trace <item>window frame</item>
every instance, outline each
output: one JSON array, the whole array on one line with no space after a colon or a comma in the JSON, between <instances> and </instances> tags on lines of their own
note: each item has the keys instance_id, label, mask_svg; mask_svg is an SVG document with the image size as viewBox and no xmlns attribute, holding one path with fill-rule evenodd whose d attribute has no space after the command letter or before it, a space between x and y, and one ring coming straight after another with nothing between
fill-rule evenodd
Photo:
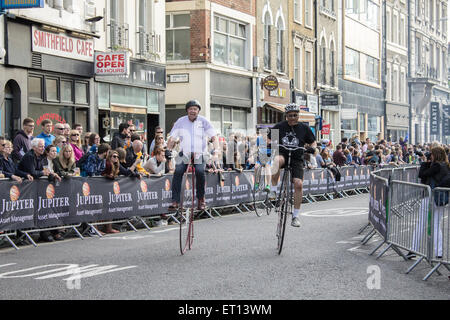
<instances>
[{"instance_id":1,"label":"window frame","mask_svg":"<svg viewBox=\"0 0 450 320\"><path fill-rule=\"evenodd\" d=\"M303 22L302 16L303 12L302 7L303 0L294 0L293 6L294 14L294 22L300 24L304 23ZM296 5L296 3L298 7L296 12L295 8Z\"/></svg>"},{"instance_id":2,"label":"window frame","mask_svg":"<svg viewBox=\"0 0 450 320\"><path fill-rule=\"evenodd\" d=\"M231 67L235 68L246 69L248 68L249 54L248 52L249 42L248 32L249 24L246 22L234 19L215 13L214 16L214 22L212 32L214 36L213 41L213 51L215 44L215 35L218 34L222 35L226 37L227 44L226 49L227 47L226 58L225 56L226 63L221 62L215 59L215 57L213 54L213 59L214 63ZM242 59L243 61L242 65L236 65L231 63L230 57L231 47L231 43L230 38L241 40L244 42L243 47L243 55ZM244 29L244 33L245 37L240 36L239 34L235 35L231 34L230 27L230 23L236 24L236 29L238 34L243 25ZM221 19L226 21L226 31L216 30L216 18L220 20Z\"/></svg>"},{"instance_id":3,"label":"window frame","mask_svg":"<svg viewBox=\"0 0 450 320\"><path fill-rule=\"evenodd\" d=\"M305 15L305 27L311 29L313 28L313 7L312 0L305 0L305 11L304 9ZM307 9L309 9L308 11L307 13Z\"/></svg>"},{"instance_id":4,"label":"window frame","mask_svg":"<svg viewBox=\"0 0 450 320\"><path fill-rule=\"evenodd\" d=\"M167 31L173 31L172 45L174 49L173 50L172 55L174 58L175 54L175 32L178 30L189 30L189 38L191 37L191 23L189 23L189 27L185 26L179 27L174 27L174 21L173 17L179 15L188 15L189 17L189 21L191 21L190 12L182 11L184 12L170 12L165 14L165 18L169 17L169 27L165 26L166 43L167 41ZM189 44L188 48L189 54L188 53L189 58L187 59L169 59L169 57L167 49L168 46L166 44L166 51L165 49L166 58L166 62L190 62L191 58L191 47L190 42L191 44L190 38L189 40Z\"/></svg>"}]
</instances>

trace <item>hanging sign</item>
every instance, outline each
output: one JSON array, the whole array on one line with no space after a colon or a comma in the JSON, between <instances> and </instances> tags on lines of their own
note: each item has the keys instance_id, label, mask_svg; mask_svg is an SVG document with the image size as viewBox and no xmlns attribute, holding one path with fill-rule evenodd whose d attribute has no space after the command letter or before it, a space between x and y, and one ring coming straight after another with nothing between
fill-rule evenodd
<instances>
[{"instance_id":1,"label":"hanging sign","mask_svg":"<svg viewBox=\"0 0 450 320\"><path fill-rule=\"evenodd\" d=\"M330 134L330 130L331 124L326 124L322 126L321 134L322 133L324 135L328 135Z\"/></svg>"},{"instance_id":2,"label":"hanging sign","mask_svg":"<svg viewBox=\"0 0 450 320\"><path fill-rule=\"evenodd\" d=\"M279 84L277 79L275 76L271 75L270 75L263 79L263 84L264 88L268 90L268 91L272 91L277 89Z\"/></svg>"},{"instance_id":3,"label":"hanging sign","mask_svg":"<svg viewBox=\"0 0 450 320\"><path fill-rule=\"evenodd\" d=\"M44 8L44 0L1 0L0 4L0 8L3 9L18 9L37 8Z\"/></svg>"},{"instance_id":4,"label":"hanging sign","mask_svg":"<svg viewBox=\"0 0 450 320\"><path fill-rule=\"evenodd\" d=\"M126 75L128 72L128 56L127 52L107 52L109 53L101 52L96 52L94 58L94 73L97 75Z\"/></svg>"}]
</instances>

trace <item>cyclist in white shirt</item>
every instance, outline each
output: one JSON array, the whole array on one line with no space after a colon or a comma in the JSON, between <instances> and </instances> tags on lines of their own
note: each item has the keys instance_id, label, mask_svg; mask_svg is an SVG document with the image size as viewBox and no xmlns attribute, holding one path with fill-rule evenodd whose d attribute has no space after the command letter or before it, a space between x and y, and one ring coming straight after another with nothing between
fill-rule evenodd
<instances>
[{"instance_id":1,"label":"cyclist in white shirt","mask_svg":"<svg viewBox=\"0 0 450 320\"><path fill-rule=\"evenodd\" d=\"M208 120L204 117L199 115L201 108L200 103L196 100L191 100L186 103L185 107L187 115L178 119L175 123L170 133L170 138L167 145L167 149L171 152L178 138L180 141L180 151L175 161L176 165L172 183L172 203L168 209L173 212L178 209L180 202L182 180L192 157L194 161L196 183L196 195L198 200L197 207L198 210L205 210L205 201L204 197L205 191L205 166L206 162L203 155L207 153L207 139L211 138L214 145L214 149L218 150L218 143L216 131Z\"/></svg>"}]
</instances>

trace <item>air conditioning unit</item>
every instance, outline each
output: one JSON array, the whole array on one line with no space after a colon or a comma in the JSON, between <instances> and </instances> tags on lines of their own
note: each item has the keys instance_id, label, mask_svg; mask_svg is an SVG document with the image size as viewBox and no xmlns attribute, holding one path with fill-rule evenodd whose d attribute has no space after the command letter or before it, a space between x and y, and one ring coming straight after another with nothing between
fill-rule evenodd
<instances>
[{"instance_id":1,"label":"air conditioning unit","mask_svg":"<svg viewBox=\"0 0 450 320\"><path fill-rule=\"evenodd\" d=\"M260 60L259 56L254 56L253 59L253 69L258 69L260 65Z\"/></svg>"}]
</instances>

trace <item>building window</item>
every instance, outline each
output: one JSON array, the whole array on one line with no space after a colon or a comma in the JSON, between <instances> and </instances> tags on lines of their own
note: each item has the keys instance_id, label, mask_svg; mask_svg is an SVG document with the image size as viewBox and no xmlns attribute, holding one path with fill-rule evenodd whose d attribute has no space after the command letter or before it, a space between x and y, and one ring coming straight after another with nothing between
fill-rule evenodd
<instances>
[{"instance_id":1,"label":"building window","mask_svg":"<svg viewBox=\"0 0 450 320\"><path fill-rule=\"evenodd\" d=\"M242 108L236 108L227 106L217 105L212 104L210 110L210 115L211 123L220 135L228 136L232 132L240 132L245 134L247 129L247 110Z\"/></svg>"},{"instance_id":2,"label":"building window","mask_svg":"<svg viewBox=\"0 0 450 320\"><path fill-rule=\"evenodd\" d=\"M322 38L322 40L320 50L320 61L321 71L320 80L322 84L326 84L326 46L324 38Z\"/></svg>"},{"instance_id":3,"label":"building window","mask_svg":"<svg viewBox=\"0 0 450 320\"><path fill-rule=\"evenodd\" d=\"M405 72L401 72L400 76L399 87L399 101L401 102L405 102L406 100L405 86L406 80Z\"/></svg>"},{"instance_id":4,"label":"building window","mask_svg":"<svg viewBox=\"0 0 450 320\"><path fill-rule=\"evenodd\" d=\"M392 101L398 101L398 89L397 91L398 85L398 71L394 69L392 75Z\"/></svg>"},{"instance_id":5,"label":"building window","mask_svg":"<svg viewBox=\"0 0 450 320\"><path fill-rule=\"evenodd\" d=\"M294 50L294 84L295 88L300 89L301 89L301 49L297 47L295 47Z\"/></svg>"},{"instance_id":6,"label":"building window","mask_svg":"<svg viewBox=\"0 0 450 320\"><path fill-rule=\"evenodd\" d=\"M277 25L277 71L280 72L284 72L284 45L283 41L284 31L284 27L281 19L279 19Z\"/></svg>"},{"instance_id":7,"label":"building window","mask_svg":"<svg viewBox=\"0 0 450 320\"><path fill-rule=\"evenodd\" d=\"M392 38L391 33L392 35L391 20L391 13L388 11L386 11L386 30L387 40L391 42L392 42Z\"/></svg>"},{"instance_id":8,"label":"building window","mask_svg":"<svg viewBox=\"0 0 450 320\"><path fill-rule=\"evenodd\" d=\"M88 102L88 83L84 82L75 82L75 103L80 104L87 104Z\"/></svg>"},{"instance_id":9,"label":"building window","mask_svg":"<svg viewBox=\"0 0 450 320\"><path fill-rule=\"evenodd\" d=\"M386 96L387 100L392 100L391 97L391 70L390 66L387 66L386 69Z\"/></svg>"},{"instance_id":10,"label":"building window","mask_svg":"<svg viewBox=\"0 0 450 320\"><path fill-rule=\"evenodd\" d=\"M214 58L216 62L244 68L246 64L246 53L245 55L247 44L247 26L240 22L217 16L215 16L214 46Z\"/></svg>"},{"instance_id":11,"label":"building window","mask_svg":"<svg viewBox=\"0 0 450 320\"><path fill-rule=\"evenodd\" d=\"M294 21L300 23L302 23L302 1L300 0L294 0Z\"/></svg>"},{"instance_id":12,"label":"building window","mask_svg":"<svg viewBox=\"0 0 450 320\"><path fill-rule=\"evenodd\" d=\"M417 71L421 71L421 42L420 38L416 37L415 46L415 59Z\"/></svg>"},{"instance_id":13,"label":"building window","mask_svg":"<svg viewBox=\"0 0 450 320\"><path fill-rule=\"evenodd\" d=\"M398 43L398 38L397 40L398 35L397 20L397 15L395 14L393 14L392 31L392 42L394 43Z\"/></svg>"},{"instance_id":14,"label":"building window","mask_svg":"<svg viewBox=\"0 0 450 320\"><path fill-rule=\"evenodd\" d=\"M335 57L334 44L333 41L330 45L330 56L329 60L330 64L330 85L334 87L336 85L335 78Z\"/></svg>"},{"instance_id":15,"label":"building window","mask_svg":"<svg viewBox=\"0 0 450 320\"><path fill-rule=\"evenodd\" d=\"M59 100L58 97L58 79L50 78L46 78L45 81L45 85L46 91L45 89L46 95L46 100L49 101L56 102Z\"/></svg>"},{"instance_id":16,"label":"building window","mask_svg":"<svg viewBox=\"0 0 450 320\"><path fill-rule=\"evenodd\" d=\"M30 76L28 79L28 94L30 98L34 99L43 100L43 79L42 77L38 77Z\"/></svg>"},{"instance_id":17,"label":"building window","mask_svg":"<svg viewBox=\"0 0 450 320\"><path fill-rule=\"evenodd\" d=\"M378 83L379 81L379 60L375 58L365 55L366 61L366 79L363 79L371 82Z\"/></svg>"},{"instance_id":18,"label":"building window","mask_svg":"<svg viewBox=\"0 0 450 320\"><path fill-rule=\"evenodd\" d=\"M271 21L270 16L268 12L267 11L265 16L264 23L264 32L263 36L264 48L264 68L269 70L271 69L270 64L271 66L270 57L270 27Z\"/></svg>"},{"instance_id":19,"label":"building window","mask_svg":"<svg viewBox=\"0 0 450 320\"><path fill-rule=\"evenodd\" d=\"M402 46L405 46L406 44L405 37L406 31L406 27L405 20L402 16L400 19L399 40L399 44Z\"/></svg>"},{"instance_id":20,"label":"building window","mask_svg":"<svg viewBox=\"0 0 450 320\"><path fill-rule=\"evenodd\" d=\"M351 76L351 77L360 78L360 61L359 63L360 57L359 52L356 51L346 47L345 52L345 74Z\"/></svg>"},{"instance_id":21,"label":"building window","mask_svg":"<svg viewBox=\"0 0 450 320\"><path fill-rule=\"evenodd\" d=\"M380 123L380 117L368 115L368 137L369 137L371 141L378 141L378 137L377 136L379 133L381 128Z\"/></svg>"},{"instance_id":22,"label":"building window","mask_svg":"<svg viewBox=\"0 0 450 320\"><path fill-rule=\"evenodd\" d=\"M370 0L345 0L345 11L348 16L356 20L360 21L369 25L369 26L378 30L379 28L379 11L380 9L378 4Z\"/></svg>"},{"instance_id":23,"label":"building window","mask_svg":"<svg viewBox=\"0 0 450 320\"><path fill-rule=\"evenodd\" d=\"M365 114L363 113L359 113L359 130L360 132L364 132L366 131Z\"/></svg>"},{"instance_id":24,"label":"building window","mask_svg":"<svg viewBox=\"0 0 450 320\"><path fill-rule=\"evenodd\" d=\"M440 56L441 56L440 52L441 52L439 47L436 47L436 64L435 75L438 80L440 77Z\"/></svg>"},{"instance_id":25,"label":"building window","mask_svg":"<svg viewBox=\"0 0 450 320\"><path fill-rule=\"evenodd\" d=\"M64 102L73 102L73 90L72 86L73 82L69 80L61 80L61 101Z\"/></svg>"},{"instance_id":26,"label":"building window","mask_svg":"<svg viewBox=\"0 0 450 320\"><path fill-rule=\"evenodd\" d=\"M166 17L166 56L167 60L171 61L176 60L190 60L190 19L190 14L167 14Z\"/></svg>"},{"instance_id":27,"label":"building window","mask_svg":"<svg viewBox=\"0 0 450 320\"><path fill-rule=\"evenodd\" d=\"M97 83L97 106L100 108L104 108L109 109L110 107L110 85L106 83L98 82Z\"/></svg>"},{"instance_id":28,"label":"building window","mask_svg":"<svg viewBox=\"0 0 450 320\"><path fill-rule=\"evenodd\" d=\"M305 25L311 28L312 28L312 5L311 0L305 0Z\"/></svg>"},{"instance_id":29,"label":"building window","mask_svg":"<svg viewBox=\"0 0 450 320\"><path fill-rule=\"evenodd\" d=\"M312 54L310 51L306 51L305 54L305 89L307 92L311 92L312 90Z\"/></svg>"}]
</instances>

